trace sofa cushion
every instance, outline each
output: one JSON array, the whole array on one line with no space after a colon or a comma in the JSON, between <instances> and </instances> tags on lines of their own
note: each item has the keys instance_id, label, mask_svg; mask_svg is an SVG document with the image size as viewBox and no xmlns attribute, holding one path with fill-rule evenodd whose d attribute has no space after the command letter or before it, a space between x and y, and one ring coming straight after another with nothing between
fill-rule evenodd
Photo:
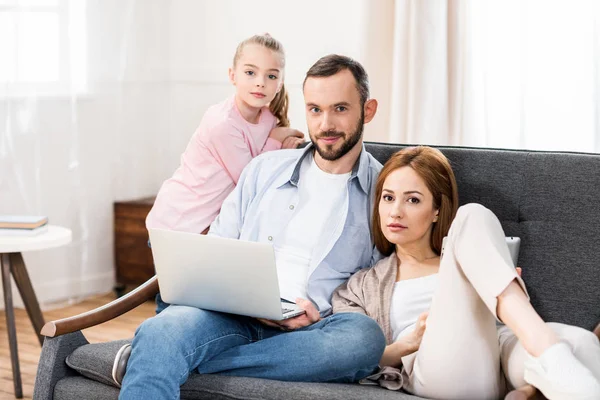
<instances>
[{"instance_id":1,"label":"sofa cushion","mask_svg":"<svg viewBox=\"0 0 600 400\"><path fill-rule=\"evenodd\" d=\"M597 155L569 153L546 153L530 152L524 174L525 183L520 206L520 224L523 238L521 252L524 263L523 275L528 287L534 307L545 320L575 325L591 330L600 322L600 256L599 250L600 226L600 208L596 206L600 195L600 159Z\"/></svg>"},{"instance_id":2,"label":"sofa cushion","mask_svg":"<svg viewBox=\"0 0 600 400\"><path fill-rule=\"evenodd\" d=\"M181 399L208 400L238 400L242 399L257 400L261 399L270 400L288 399L293 400L365 400L418 400L423 398L400 392L391 391L375 386L363 386L356 384L313 383L299 382L287 382L250 378L192 374L188 380L181 388ZM62 378L55 386L54 396L55 400L78 400L82 399L97 400L117 400L119 389L79 376Z\"/></svg>"},{"instance_id":3,"label":"sofa cushion","mask_svg":"<svg viewBox=\"0 0 600 400\"><path fill-rule=\"evenodd\" d=\"M89 344L84 345L78 348L69 355L66 359L67 365L78 372L82 375L96 381L113 386L118 387L112 378L112 368L115 357L120 348L127 343L131 343L132 339L120 340L103 343Z\"/></svg>"},{"instance_id":4,"label":"sofa cushion","mask_svg":"<svg viewBox=\"0 0 600 400\"><path fill-rule=\"evenodd\" d=\"M119 388L107 386L108 385L80 376L69 376L58 381L54 388L53 399L58 400L79 400L83 399L90 400L118 400Z\"/></svg>"},{"instance_id":5,"label":"sofa cushion","mask_svg":"<svg viewBox=\"0 0 600 400\"><path fill-rule=\"evenodd\" d=\"M181 399L347 399L420 399L405 393L391 391L374 386L366 386L355 384L312 383L298 382L285 382L273 380L224 376L218 375L203 375L192 373L187 381L181 388ZM56 399L116 399L118 395L117 385L112 379L112 365L119 348L125 344L130 343L131 339L110 342L84 345L78 348L69 355L66 361L70 367L89 379L81 377L70 377L62 379L55 388L55 395ZM109 389L106 385L115 387Z\"/></svg>"}]
</instances>

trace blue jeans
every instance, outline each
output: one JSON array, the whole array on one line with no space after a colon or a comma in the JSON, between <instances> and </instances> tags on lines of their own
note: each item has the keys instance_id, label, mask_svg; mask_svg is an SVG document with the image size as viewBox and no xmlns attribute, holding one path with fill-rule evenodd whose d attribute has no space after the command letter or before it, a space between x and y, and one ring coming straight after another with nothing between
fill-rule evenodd
<instances>
[{"instance_id":1,"label":"blue jeans","mask_svg":"<svg viewBox=\"0 0 600 400\"><path fill-rule=\"evenodd\" d=\"M157 293L155 297L156 307L155 311L157 315L158 314L168 307L169 305L170 304L163 301L161 296L160 293Z\"/></svg>"},{"instance_id":2,"label":"blue jeans","mask_svg":"<svg viewBox=\"0 0 600 400\"><path fill-rule=\"evenodd\" d=\"M145 321L138 327L132 344L132 348L119 399L178 399L180 395L180 386L187 380L190 373L215 374L263 378L288 381L351 382L364 378L376 369L385 347L385 339L382 331L374 320L364 315L355 313L344 313L332 315L310 326L287 332L266 326L253 318L204 310L191 307L170 305L156 316Z\"/></svg>"}]
</instances>

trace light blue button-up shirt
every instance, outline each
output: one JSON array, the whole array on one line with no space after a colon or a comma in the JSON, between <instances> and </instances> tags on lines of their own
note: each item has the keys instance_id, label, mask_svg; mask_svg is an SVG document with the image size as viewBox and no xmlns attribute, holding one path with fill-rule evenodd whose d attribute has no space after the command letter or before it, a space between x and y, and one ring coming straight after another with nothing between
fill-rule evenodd
<instances>
[{"instance_id":1,"label":"light blue button-up shirt","mask_svg":"<svg viewBox=\"0 0 600 400\"><path fill-rule=\"evenodd\" d=\"M210 228L209 235L259 242L277 244L294 213L299 200L298 185L302 162L312 162L314 147L310 145L303 149L273 151L262 154L251 161L242 173L235 189L224 202L219 215ZM347 182L347 194L334 209L342 210L344 224L334 223L335 213L332 213L331 220L326 222L316 246L313 250L309 268L311 272L307 284L307 292L309 300L316 304L322 316L328 315L331 311L331 298L333 291L359 269L372 265L382 257L374 247L371 232L371 219L376 180L382 165L362 147L362 151Z\"/></svg>"}]
</instances>

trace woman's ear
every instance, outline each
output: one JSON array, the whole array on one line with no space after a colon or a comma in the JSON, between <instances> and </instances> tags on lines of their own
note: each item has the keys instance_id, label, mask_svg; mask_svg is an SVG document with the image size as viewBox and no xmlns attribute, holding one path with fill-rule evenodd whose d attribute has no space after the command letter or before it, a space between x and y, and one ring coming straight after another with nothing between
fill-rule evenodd
<instances>
[{"instance_id":1,"label":"woman's ear","mask_svg":"<svg viewBox=\"0 0 600 400\"><path fill-rule=\"evenodd\" d=\"M230 67L228 70L228 74L230 82L234 85L236 84L235 81L235 74L233 68Z\"/></svg>"},{"instance_id":2,"label":"woman's ear","mask_svg":"<svg viewBox=\"0 0 600 400\"><path fill-rule=\"evenodd\" d=\"M436 210L433 221L434 223L438 221L439 215L439 210Z\"/></svg>"}]
</instances>

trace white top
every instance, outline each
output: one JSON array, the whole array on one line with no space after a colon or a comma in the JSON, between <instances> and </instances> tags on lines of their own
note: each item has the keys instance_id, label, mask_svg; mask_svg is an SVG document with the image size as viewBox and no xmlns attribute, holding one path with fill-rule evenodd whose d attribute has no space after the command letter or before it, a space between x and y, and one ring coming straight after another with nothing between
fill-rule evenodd
<instances>
[{"instance_id":1,"label":"white top","mask_svg":"<svg viewBox=\"0 0 600 400\"><path fill-rule=\"evenodd\" d=\"M340 174L330 174L323 171L318 167L313 159L311 164L302 164L298 184L299 199L294 214L284 232L281 241L275 247L276 263L281 297L292 302L297 298L307 298L307 284L310 273L309 268L313 249L320 237L325 223L334 211L334 206L341 203L347 194L346 184L352 173ZM342 216L339 212L337 224Z\"/></svg>"},{"instance_id":2,"label":"white top","mask_svg":"<svg viewBox=\"0 0 600 400\"><path fill-rule=\"evenodd\" d=\"M60 226L48 225L48 231L35 236L0 236L0 253L22 252L27 251L39 250L62 246L71 242L72 238L71 230Z\"/></svg>"},{"instance_id":3,"label":"white top","mask_svg":"<svg viewBox=\"0 0 600 400\"><path fill-rule=\"evenodd\" d=\"M401 337L413 331L419 315L429 309L431 304L432 298L438 283L438 274L433 274L423 277L398 281L394 286L391 304L390 315L390 322L392 331L393 341L395 342Z\"/></svg>"}]
</instances>

